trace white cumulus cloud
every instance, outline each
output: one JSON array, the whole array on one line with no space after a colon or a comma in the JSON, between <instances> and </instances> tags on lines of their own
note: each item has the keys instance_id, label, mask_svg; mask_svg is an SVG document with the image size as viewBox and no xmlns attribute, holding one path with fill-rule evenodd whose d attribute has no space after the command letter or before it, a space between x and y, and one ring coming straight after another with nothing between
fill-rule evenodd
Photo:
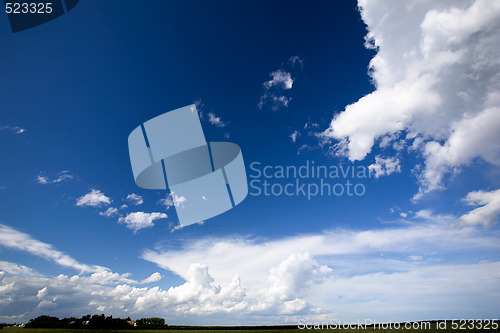
<instances>
[{"instance_id":1,"label":"white cumulus cloud","mask_svg":"<svg viewBox=\"0 0 500 333\"><path fill-rule=\"evenodd\" d=\"M285 91L292 89L294 82L293 73L299 73L303 68L303 60L297 56L292 56L286 63L282 64L282 68L274 71L269 74L271 78L270 80L263 83L264 92L259 101L258 106L261 110L266 104L274 111L276 111L282 107L287 107L292 99L291 97L285 95Z\"/></svg>"},{"instance_id":2,"label":"white cumulus cloud","mask_svg":"<svg viewBox=\"0 0 500 333\"><path fill-rule=\"evenodd\" d=\"M162 275L158 272L156 272L152 274L147 278L141 281L140 284L146 284L160 281L162 279Z\"/></svg>"},{"instance_id":3,"label":"white cumulus cloud","mask_svg":"<svg viewBox=\"0 0 500 333\"><path fill-rule=\"evenodd\" d=\"M99 207L108 205L111 203L111 199L102 193L100 190L92 189L90 192L84 195L77 199L77 201L76 205L79 206L88 206Z\"/></svg>"},{"instance_id":4,"label":"white cumulus cloud","mask_svg":"<svg viewBox=\"0 0 500 333\"><path fill-rule=\"evenodd\" d=\"M238 237L190 239L177 250L157 246L144 254L145 258L181 276L186 281L163 290L160 286L136 287L137 284L157 282L162 276L158 271L140 282L130 279L130 274L118 274L104 268L78 275L41 276L29 268L16 269L17 264L0 265L0 269L8 268L10 272L0 272L0 321L8 320L6 310L19 321L24 321L42 314L52 315L103 312L122 317L162 316L171 324L296 324L298 319L321 321L339 317L343 320L356 320L358 316L380 320L416 320L431 317L445 308L448 315L456 317L473 316L494 316L499 304L500 263L496 261L455 265L440 261L448 252L457 255L478 251L495 253L499 251L498 233L479 230L475 228L450 228L450 224L456 219L452 216L436 215L428 210L415 213L410 224L379 230L354 230L338 229L319 233L264 241ZM36 254L41 246L38 241L22 233L0 229L0 244ZM475 307L463 307L464 298ZM53 253L46 256L57 257L63 253ZM407 304L412 304L410 311Z\"/></svg>"},{"instance_id":5,"label":"white cumulus cloud","mask_svg":"<svg viewBox=\"0 0 500 333\"><path fill-rule=\"evenodd\" d=\"M114 207L109 207L106 211L100 212L99 211L99 215L103 216L110 217L116 214L118 214L118 209Z\"/></svg>"},{"instance_id":6,"label":"white cumulus cloud","mask_svg":"<svg viewBox=\"0 0 500 333\"><path fill-rule=\"evenodd\" d=\"M151 213L141 212L133 212L128 214L124 217L119 217L118 222L126 225L126 227L134 231L134 233L143 228L153 227L154 225L153 221L159 219L168 218L167 214L163 213L155 212Z\"/></svg>"},{"instance_id":7,"label":"white cumulus cloud","mask_svg":"<svg viewBox=\"0 0 500 333\"><path fill-rule=\"evenodd\" d=\"M187 199L186 198L185 196L179 196L177 195L173 192L172 192L168 194L167 195L165 199L160 199L158 202L162 205L163 205L168 209L173 206L182 208Z\"/></svg>"},{"instance_id":8,"label":"white cumulus cloud","mask_svg":"<svg viewBox=\"0 0 500 333\"><path fill-rule=\"evenodd\" d=\"M139 205L143 204L143 197L134 193L130 193L132 194L127 195L126 200L127 200L131 203L135 205Z\"/></svg>"},{"instance_id":9,"label":"white cumulus cloud","mask_svg":"<svg viewBox=\"0 0 500 333\"><path fill-rule=\"evenodd\" d=\"M363 97L334 116L328 129L322 133L324 138L332 140L331 153L345 155L352 161L364 159L378 141L389 135L399 142L395 147L400 149L406 145L399 140L405 140L412 149L416 149L426 158L418 176L420 187L415 200L431 191L444 188L443 176L479 158L495 165L500 165L500 22L500 2L483 0L469 1L414 1L360 0L359 5L362 17L368 28L366 47L377 49L377 53L370 63L370 74L376 87L375 91Z\"/></svg>"},{"instance_id":10,"label":"white cumulus cloud","mask_svg":"<svg viewBox=\"0 0 500 333\"><path fill-rule=\"evenodd\" d=\"M401 170L400 163L399 159L395 158L396 157L383 158L380 156L375 156L375 163L368 166L370 172L374 174L376 178L381 177L379 176L389 175L395 172L400 172Z\"/></svg>"},{"instance_id":11,"label":"white cumulus cloud","mask_svg":"<svg viewBox=\"0 0 500 333\"><path fill-rule=\"evenodd\" d=\"M476 208L468 213L461 216L454 225L459 226L466 226L483 225L484 227L488 227L498 222L500 213L500 190L490 191L491 192L477 191L468 193L463 201L472 206L481 206Z\"/></svg>"},{"instance_id":12,"label":"white cumulus cloud","mask_svg":"<svg viewBox=\"0 0 500 333\"><path fill-rule=\"evenodd\" d=\"M40 274L39 274L30 268L26 266L10 262L4 261L0 261L0 271L3 271L13 275L26 276L40 276Z\"/></svg>"},{"instance_id":13,"label":"white cumulus cloud","mask_svg":"<svg viewBox=\"0 0 500 333\"><path fill-rule=\"evenodd\" d=\"M288 90L292 88L294 82L291 76L291 74L280 69L269 74L273 78L262 85L268 89L269 89L276 86Z\"/></svg>"}]
</instances>

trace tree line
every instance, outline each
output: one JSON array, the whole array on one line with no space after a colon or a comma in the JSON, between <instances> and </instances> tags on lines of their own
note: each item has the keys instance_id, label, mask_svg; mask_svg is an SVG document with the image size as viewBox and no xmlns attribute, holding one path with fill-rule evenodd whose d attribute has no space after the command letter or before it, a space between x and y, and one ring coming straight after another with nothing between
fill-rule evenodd
<instances>
[{"instance_id":1,"label":"tree line","mask_svg":"<svg viewBox=\"0 0 500 333\"><path fill-rule=\"evenodd\" d=\"M100 315L87 315L80 318L73 317L60 319L55 317L44 315L29 320L25 327L30 328L79 328L102 329L125 329L134 327L134 323L130 317L124 319L120 318L115 318L102 314ZM139 328L161 328L166 326L164 318L153 317L148 318L142 318L135 321L135 326Z\"/></svg>"}]
</instances>

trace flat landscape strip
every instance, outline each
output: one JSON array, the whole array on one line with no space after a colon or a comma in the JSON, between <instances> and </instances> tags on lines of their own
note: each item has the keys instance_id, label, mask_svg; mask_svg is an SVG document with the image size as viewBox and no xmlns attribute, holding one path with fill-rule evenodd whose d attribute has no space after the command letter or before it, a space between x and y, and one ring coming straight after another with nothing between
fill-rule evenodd
<instances>
[{"instance_id":1,"label":"flat landscape strip","mask_svg":"<svg viewBox=\"0 0 500 333\"><path fill-rule=\"evenodd\" d=\"M361 326L349 328L301 329L297 326L287 325L265 326L195 326L172 325L168 326L162 329L142 329L138 328L122 329L87 329L81 328L77 329L65 328L36 328L6 327L0 328L0 333L240 333L244 332L259 333L331 333L357 333L366 332L375 333L379 332L404 333L422 332L433 333L450 333L473 332L482 332L493 333L500 332L498 328L492 329L490 325L488 329L470 329L465 326L453 326L451 321L431 321L419 326L422 328L413 328L417 326L406 326L401 323L392 323L400 329L392 327L388 328L369 326ZM495 320L495 327L499 327L499 321ZM423 323L425 322L412 322L412 324Z\"/></svg>"}]
</instances>

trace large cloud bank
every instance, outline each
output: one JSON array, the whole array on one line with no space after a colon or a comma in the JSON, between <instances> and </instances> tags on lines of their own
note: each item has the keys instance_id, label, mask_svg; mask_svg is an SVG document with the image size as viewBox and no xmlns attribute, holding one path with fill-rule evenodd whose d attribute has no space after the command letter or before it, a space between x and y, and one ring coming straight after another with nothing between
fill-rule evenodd
<instances>
[{"instance_id":1,"label":"large cloud bank","mask_svg":"<svg viewBox=\"0 0 500 333\"><path fill-rule=\"evenodd\" d=\"M397 150L403 147L417 152L424 157L424 164L417 169L420 187L415 200L431 191L444 188L444 177L479 158L496 166L500 166L500 1L477 0L473 1L414 1L360 0L359 4L362 17L369 31L366 38L366 46L378 50L370 64L370 74L376 87L375 91L348 106L334 117L328 129L321 134L324 138L332 140L331 150L333 154L347 155L350 160L363 160L376 144L389 148L388 141Z\"/></svg>"}]
</instances>

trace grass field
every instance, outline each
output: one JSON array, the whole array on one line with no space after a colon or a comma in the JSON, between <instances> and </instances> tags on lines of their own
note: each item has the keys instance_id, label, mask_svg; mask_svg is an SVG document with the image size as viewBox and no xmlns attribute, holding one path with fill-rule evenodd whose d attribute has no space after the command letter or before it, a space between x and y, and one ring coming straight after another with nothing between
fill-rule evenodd
<instances>
[{"instance_id":1,"label":"grass field","mask_svg":"<svg viewBox=\"0 0 500 333\"><path fill-rule=\"evenodd\" d=\"M352 333L357 332L368 332L372 333L381 332L390 332L394 333L401 332L418 332L441 333L445 333L452 332L456 333L461 332L489 332L487 333L499 332L499 329L452 329L449 324L446 329L438 329L434 323L427 329L406 329L402 328L398 329L384 329L369 327L364 329L360 328L356 329L324 329L320 330L280 329L253 329L249 328L245 329L210 329L208 326L201 329L178 329L172 328L161 330L143 330L139 329L121 330L101 330L79 329L42 329L28 328L4 327L0 332L1 333L240 333L244 332L251 333L297 333L307 331L311 332L311 331Z\"/></svg>"},{"instance_id":2,"label":"grass field","mask_svg":"<svg viewBox=\"0 0 500 333\"><path fill-rule=\"evenodd\" d=\"M206 329L200 330L177 330L173 329L163 330L143 330L139 329L121 330L100 330L78 329L49 329L27 328L5 327L0 332L3 333L240 333L244 332L261 333L286 333L303 331L304 330L292 329L273 329L265 330L261 329L257 330L229 330L231 329L217 330Z\"/></svg>"}]
</instances>

